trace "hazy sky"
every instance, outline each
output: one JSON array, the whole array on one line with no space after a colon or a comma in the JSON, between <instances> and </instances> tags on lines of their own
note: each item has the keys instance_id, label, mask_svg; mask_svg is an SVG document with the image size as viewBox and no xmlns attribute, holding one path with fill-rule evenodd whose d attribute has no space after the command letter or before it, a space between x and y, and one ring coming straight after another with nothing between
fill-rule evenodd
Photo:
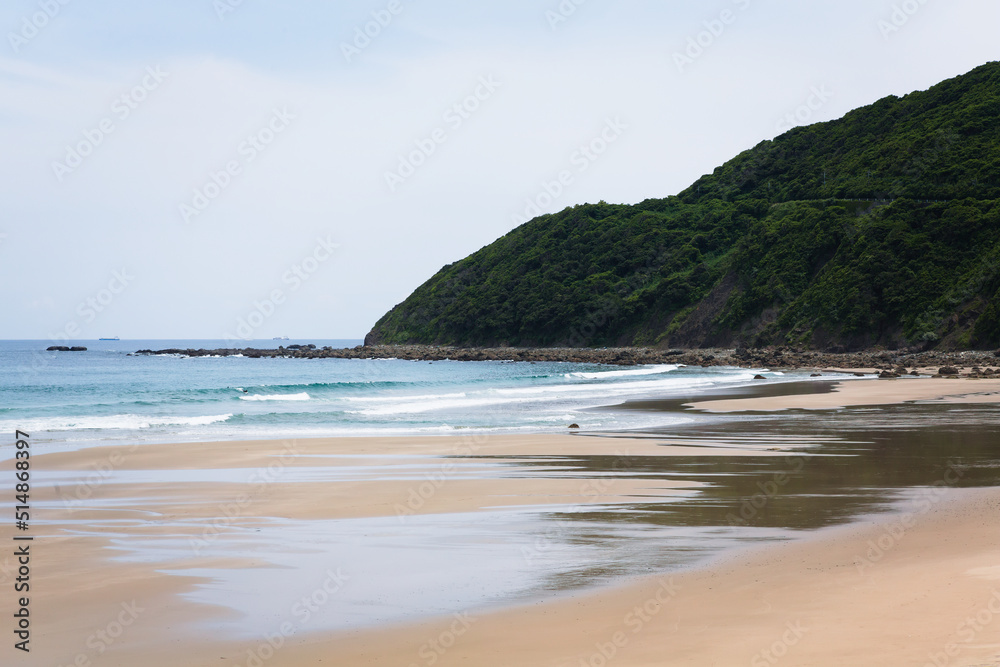
<instances>
[{"instance_id":1,"label":"hazy sky","mask_svg":"<svg viewBox=\"0 0 1000 667\"><path fill-rule=\"evenodd\" d=\"M361 338L382 314L441 268L508 233L535 206L548 213L582 202L632 203L676 193L726 160L795 124L833 119L888 94L903 95L996 59L1000 4L990 0L839 0L716 0L701 2L578 0L471 2L416 0L341 1L191 0L5 0L0 7L0 302L0 338L221 338L226 337Z\"/></svg>"}]
</instances>

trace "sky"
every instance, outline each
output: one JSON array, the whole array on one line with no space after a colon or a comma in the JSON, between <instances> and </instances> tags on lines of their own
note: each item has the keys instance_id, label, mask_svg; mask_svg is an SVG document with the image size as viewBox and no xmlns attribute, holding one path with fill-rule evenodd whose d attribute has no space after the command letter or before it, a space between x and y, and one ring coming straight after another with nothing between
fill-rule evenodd
<instances>
[{"instance_id":1,"label":"sky","mask_svg":"<svg viewBox=\"0 0 1000 667\"><path fill-rule=\"evenodd\" d=\"M286 1L248 0L5 0L0 12L0 338L77 341L114 336L135 339L363 338L377 319L440 269L501 237L532 216L587 202L634 203L677 193L736 154L798 125L830 120L887 95L905 95L997 59L1000 4L989 0L714 0L699 2L620 0L511 0L483 3L431 0Z\"/></svg>"}]
</instances>

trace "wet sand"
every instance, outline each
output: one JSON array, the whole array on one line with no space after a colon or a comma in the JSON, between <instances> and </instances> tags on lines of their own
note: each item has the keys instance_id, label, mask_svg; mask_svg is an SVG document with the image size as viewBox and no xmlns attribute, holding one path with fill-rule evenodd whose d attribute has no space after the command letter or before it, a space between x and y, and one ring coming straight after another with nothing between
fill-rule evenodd
<instances>
[{"instance_id":1,"label":"wet sand","mask_svg":"<svg viewBox=\"0 0 1000 667\"><path fill-rule=\"evenodd\" d=\"M464 516L505 508L636 506L699 487L700 483L591 473L548 467L547 457L563 459L571 454L644 457L693 451L682 438L666 448L659 439L535 435L450 438L359 438L91 447L86 450L33 455L32 462L32 526L30 608L35 619L28 665L106 664L110 665L195 664L212 645L213 631L198 631L236 616L223 605L192 604L190 594L206 582L204 571L261 570L263 578L274 564L269 557L287 546L244 537L287 521L326 526L338 520L389 518L389 530L434 514ZM16 575L17 561L11 548L0 559L0 584L9 589ZM0 616L13 618L15 595L0 596ZM721 446L705 456L746 456L750 452ZM0 540L13 545L14 527L7 521L0 528ZM161 664L149 651L169 656ZM326 579L302 583L309 590ZM220 657L237 647L221 649ZM135 620L128 615L141 608Z\"/></svg>"},{"instance_id":2,"label":"wet sand","mask_svg":"<svg viewBox=\"0 0 1000 667\"><path fill-rule=\"evenodd\" d=\"M621 589L487 615L450 618L408 627L322 639L281 649L282 664L311 665L331 660L342 665L544 665L553 667L608 664L632 666L673 665L796 665L825 666L862 665L921 665L936 658L949 665L995 665L1000 657L1000 532L997 528L1000 492L977 490L945 493L925 514L887 517L871 524L828 530L810 540L755 550L691 573L651 578Z\"/></svg>"},{"instance_id":3,"label":"wet sand","mask_svg":"<svg viewBox=\"0 0 1000 667\"><path fill-rule=\"evenodd\" d=\"M940 653L948 665L989 665L1000 656L999 490L933 488L952 471L975 485L989 483L989 467L977 477L959 467L928 467L925 483L908 478L898 488L923 485L929 492L875 495L827 524L895 499L896 512L808 533L806 539L748 548L697 567L571 594L561 591L506 608L471 609L453 616L349 630L316 631L311 617L356 582L332 560L311 580L298 582L308 599L303 607L276 606L252 640L209 629L242 621L227 605L191 601L191 592L207 585L205 571L244 571L261 583L283 575L264 553L248 548L255 533L288 520L322 527L342 525L330 521L380 519L382 527L444 516L472 517L546 507L599 514L608 526L644 512L683 511L687 493L704 493L705 527L717 526L756 490L738 487L744 477L794 488L829 474L822 465L844 466L852 444L844 442L830 460L782 481L783 469L823 448L823 439L775 437L740 440L738 423L729 435L681 433L671 437L501 436L457 438L370 438L107 447L36 456L33 462L32 651L14 663L29 665L437 665L763 665L924 664ZM847 381L830 393L742 399L734 409L773 410L924 401L990 401L990 380ZM797 525L778 510L795 510L777 491L748 519L749 529ZM14 609L12 555L0 558L0 615L10 620ZM165 541L190 547L182 560L165 561L157 546ZM722 463L733 468L730 492L715 488ZM0 527L0 540L13 545L10 522ZM679 472L683 465L706 470L703 476ZM668 521L698 521L695 513ZM876 449L873 465L886 460Z\"/></svg>"}]
</instances>

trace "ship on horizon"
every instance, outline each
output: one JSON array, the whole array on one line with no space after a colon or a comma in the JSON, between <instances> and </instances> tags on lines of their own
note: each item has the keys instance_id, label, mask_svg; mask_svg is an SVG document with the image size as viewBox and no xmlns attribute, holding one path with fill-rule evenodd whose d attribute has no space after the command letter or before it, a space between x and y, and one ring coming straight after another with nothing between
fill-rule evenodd
<instances>
[{"instance_id":1,"label":"ship on horizon","mask_svg":"<svg viewBox=\"0 0 1000 667\"><path fill-rule=\"evenodd\" d=\"M117 337L103 338L99 338L99 341L119 341L120 337L115 336Z\"/></svg>"}]
</instances>

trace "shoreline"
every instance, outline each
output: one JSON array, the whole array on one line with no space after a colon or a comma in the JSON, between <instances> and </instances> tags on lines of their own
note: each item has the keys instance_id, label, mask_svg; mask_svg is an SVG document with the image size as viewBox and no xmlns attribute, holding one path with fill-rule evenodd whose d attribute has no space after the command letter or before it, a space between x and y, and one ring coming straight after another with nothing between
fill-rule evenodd
<instances>
[{"instance_id":1,"label":"shoreline","mask_svg":"<svg viewBox=\"0 0 1000 667\"><path fill-rule=\"evenodd\" d=\"M435 488L404 515L410 526L423 526L422 516L487 517L498 508L575 507L633 512L700 488L682 475L654 479L607 469L617 459L640 467L657 458L672 470L682 459L743 456L780 462L789 451L769 446L728 446L717 433L714 446L682 429L674 435L558 435L323 438L289 441L230 441L131 446L113 445L33 456L33 470L53 475L36 479L32 498L47 516L33 550L33 655L49 664L70 664L80 655L95 662L92 633L116 622L128 604L143 610L99 659L100 664L135 666L283 664L293 667L331 662L353 665L451 665L577 667L597 662L632 667L667 664L770 664L763 651L788 653L788 663L825 667L846 664L924 664L929 656L959 646L948 666L980 665L996 656L997 630L957 644L955 629L971 610L988 609L1000 581L995 555L1000 548L995 519L1000 508L1000 489L944 489L912 507L896 502L887 514L858 515L849 524L797 532L798 538L772 545L762 541L717 552L709 561L668 574L613 579L603 588L583 588L504 606L346 630L319 630L279 604L257 639L238 639L217 630L242 622L235 610L189 597L212 582L210 571L291 576L290 584L325 598L344 594L336 584L276 565L247 539L272 525L298 521L318 532L331 521L402 520L399 509L425 481ZM961 401L992 386L992 381L921 379L843 381L830 393L753 397L738 400L771 400L770 410L795 409L795 402L811 397L842 402L846 393L865 388L885 406L934 397ZM188 553L180 560L164 560L164 542L234 539L233 550ZM57 482L74 479L87 493L69 509ZM236 503L218 538L201 532ZM161 554L150 559L121 560L123 546ZM118 477L83 478L95 466L109 466ZM604 468L580 467L587 458L605 459ZM259 544L291 550L271 535ZM0 600L0 612L9 614L10 595ZM558 457L578 463L561 468L552 465ZM0 539L9 539L14 527L3 525ZM452 476L442 485L433 484L440 474ZM331 553L331 573L340 573Z\"/></svg>"},{"instance_id":2,"label":"shoreline","mask_svg":"<svg viewBox=\"0 0 1000 667\"><path fill-rule=\"evenodd\" d=\"M203 356L242 356L250 358L336 359L395 359L421 361L481 361L590 363L621 366L667 364L710 367L714 366L814 370L830 369L836 372L852 372L858 368L892 372L897 369L923 369L953 366L959 369L970 369L977 366L1000 368L1000 358L990 351L889 351L877 350L837 353L793 350L788 348L667 350L637 347L605 348L514 348L458 347L425 345L359 346L352 348L313 348L296 345L288 348L267 349L245 348L139 350L132 354L142 356L156 355Z\"/></svg>"},{"instance_id":3,"label":"shoreline","mask_svg":"<svg viewBox=\"0 0 1000 667\"><path fill-rule=\"evenodd\" d=\"M776 382L749 383L738 387L718 387L698 392L696 399L687 397L632 399L622 403L609 403L598 408L612 410L636 410L681 415L731 415L739 413L778 413L798 410L815 411L867 406L886 406L918 403L966 403L972 405L1000 403L1000 377L918 375L887 379L867 372L864 377L853 377L842 381L832 378L785 378ZM185 450L212 444L225 450L237 445L246 449L256 443L266 443L280 440L304 443L327 441L331 439L350 444L351 450L359 454L369 454L379 449L364 443L402 441L415 445L414 454L436 455L435 447L426 443L452 442L460 450L468 453L478 452L480 440L514 438L529 443L535 438L567 438L559 448L559 455L567 455L579 449L571 438L633 441L666 436L686 447L698 447L698 440L688 440L672 431L685 428L679 425L618 430L592 430L569 428L556 430L514 433L472 429L466 433L402 435L377 431L345 435L316 435L272 434L249 439L238 435L189 439L181 436L133 443L131 449L169 445ZM82 440L79 449L66 449L64 444L56 443L58 453L82 460L122 446ZM499 456L528 456L524 447L512 447L494 453ZM852 370L827 369L825 373L840 372L847 376L858 375Z\"/></svg>"}]
</instances>

